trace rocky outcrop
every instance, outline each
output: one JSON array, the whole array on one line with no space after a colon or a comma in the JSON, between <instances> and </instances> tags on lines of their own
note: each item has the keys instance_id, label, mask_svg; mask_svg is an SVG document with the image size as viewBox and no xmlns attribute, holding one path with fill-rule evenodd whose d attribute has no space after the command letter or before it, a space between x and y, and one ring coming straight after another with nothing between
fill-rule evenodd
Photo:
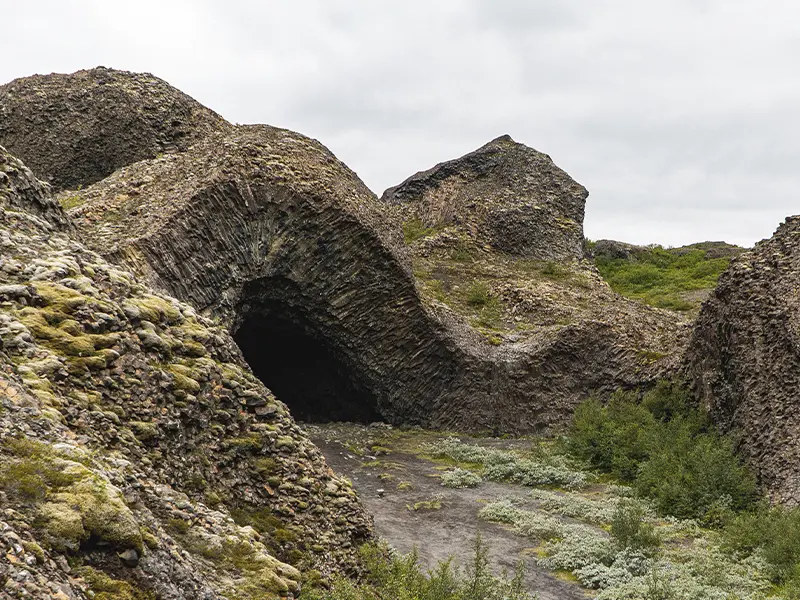
<instances>
[{"instance_id":1,"label":"rocky outcrop","mask_svg":"<svg viewBox=\"0 0 800 600\"><path fill-rule=\"evenodd\" d=\"M538 431L566 422L573 406L588 393L647 383L671 369L682 329L674 315L620 300L580 258L582 254L581 218L586 191L543 155L503 137L491 143L469 158L439 169L443 184L403 184L379 201L352 172L319 143L296 133L265 126L234 126L206 137L187 150L130 165L85 190L62 196L86 243L98 252L143 274L154 284L222 321L234 334L254 372L301 417L308 419L377 419L424 426L505 431ZM461 284L451 303L431 292L418 259L452 251L451 244L464 243L481 261L457 262L462 283L444 282L443 295ZM414 199L413 189L439 190L458 182L456 219L427 225L417 207L441 205L436 194ZM462 301L479 265L491 270L485 311ZM475 322L494 305L500 312L491 328ZM574 262L562 274L558 263L536 257L556 257ZM409 222L423 234L408 236Z\"/></svg>"},{"instance_id":2,"label":"rocky outcrop","mask_svg":"<svg viewBox=\"0 0 800 600\"><path fill-rule=\"evenodd\" d=\"M333 475L318 450L295 424L284 405L250 372L228 332L184 303L148 287L129 272L112 265L69 236L63 213L29 171L0 147L0 547L0 589L6 597L59 598L262 598L295 597L304 571L343 572L357 568L356 547L371 536L370 522L349 484Z\"/></svg>"},{"instance_id":3,"label":"rocky outcrop","mask_svg":"<svg viewBox=\"0 0 800 600\"><path fill-rule=\"evenodd\" d=\"M516 142L507 134L458 159L441 163L428 170L416 174L382 194L381 201L404 208L405 217L417 217L425 227L443 227L454 225L467 232L477 244L517 256L543 260L571 261L583 258L583 229L584 207L588 191L555 165L549 156Z\"/></svg>"},{"instance_id":4,"label":"rocky outcrop","mask_svg":"<svg viewBox=\"0 0 800 600\"><path fill-rule=\"evenodd\" d=\"M57 74L20 78L0 87L0 143L29 166L39 178L47 180L57 189L73 189L96 182L121 167L163 153L185 149L205 133L228 126L221 117L163 81L149 74L138 74L99 67L67 75Z\"/></svg>"},{"instance_id":5,"label":"rocky outcrop","mask_svg":"<svg viewBox=\"0 0 800 600\"><path fill-rule=\"evenodd\" d=\"M763 486L777 501L800 504L800 483L797 474L800 469L800 413L796 410L800 389L800 300L800 216L787 218L770 239L758 243L753 250L735 259L721 278L711 298L704 303L692 334L685 361L685 371L699 398L721 430L734 433L739 441L739 449L758 475Z\"/></svg>"}]
</instances>

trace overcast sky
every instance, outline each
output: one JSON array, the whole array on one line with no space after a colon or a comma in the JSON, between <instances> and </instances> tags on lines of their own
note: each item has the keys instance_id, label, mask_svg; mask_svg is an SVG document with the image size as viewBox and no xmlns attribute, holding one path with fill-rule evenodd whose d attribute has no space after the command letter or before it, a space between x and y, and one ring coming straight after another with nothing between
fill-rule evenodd
<instances>
[{"instance_id":1,"label":"overcast sky","mask_svg":"<svg viewBox=\"0 0 800 600\"><path fill-rule=\"evenodd\" d=\"M67 72L99 65L157 74L235 123L261 122L293 129L321 140L378 194L415 172L463 154L504 133L551 156L556 163L589 189L585 230L588 237L674 245L709 239L748 245L771 234L783 217L800 211L800 3L790 0L361 0L211 1L1 0L0 82L35 73Z\"/></svg>"}]
</instances>

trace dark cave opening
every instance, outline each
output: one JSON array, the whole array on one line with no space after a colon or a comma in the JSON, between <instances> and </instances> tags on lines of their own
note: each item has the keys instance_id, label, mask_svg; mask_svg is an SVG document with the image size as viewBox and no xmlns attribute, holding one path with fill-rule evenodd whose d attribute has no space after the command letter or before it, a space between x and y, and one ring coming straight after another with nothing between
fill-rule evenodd
<instances>
[{"instance_id":1,"label":"dark cave opening","mask_svg":"<svg viewBox=\"0 0 800 600\"><path fill-rule=\"evenodd\" d=\"M341 421L369 423L381 420L375 397L359 382L355 373L341 360L328 342L313 329L307 319L281 306L250 311L236 331L234 338L255 375L283 402L288 406L295 420L314 423Z\"/></svg>"}]
</instances>

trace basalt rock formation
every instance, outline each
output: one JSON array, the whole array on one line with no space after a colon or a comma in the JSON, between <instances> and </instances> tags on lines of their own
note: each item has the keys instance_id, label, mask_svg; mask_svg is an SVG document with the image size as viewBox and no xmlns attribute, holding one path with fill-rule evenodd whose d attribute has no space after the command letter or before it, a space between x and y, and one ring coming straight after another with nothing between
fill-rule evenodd
<instances>
[{"instance_id":1,"label":"basalt rock formation","mask_svg":"<svg viewBox=\"0 0 800 600\"><path fill-rule=\"evenodd\" d=\"M381 201L410 210L403 211L427 223L440 227L454 225L466 233L475 244L517 256L541 260L572 261L583 258L583 230L584 208L588 191L555 165L549 156L516 142L506 134L458 159L438 164L431 169L417 174L383 193Z\"/></svg>"},{"instance_id":2,"label":"basalt rock formation","mask_svg":"<svg viewBox=\"0 0 800 600\"><path fill-rule=\"evenodd\" d=\"M191 306L150 288L131 273L109 263L74 239L63 212L29 170L0 146L0 593L3 597L81 599L93 597L187 599L295 597L300 585L301 571L344 572L357 567L356 547L371 536L371 525L349 484L333 475L318 450L292 420L287 409L249 370L227 329L199 315Z\"/></svg>"},{"instance_id":3,"label":"basalt rock formation","mask_svg":"<svg viewBox=\"0 0 800 600\"><path fill-rule=\"evenodd\" d=\"M0 142L13 154L18 157L41 178L49 182L57 189L71 189L96 182L122 166L166 152L183 150L207 132L229 126L226 121L185 94L152 75L132 73L99 67L67 75L57 74L20 78L0 87Z\"/></svg>"},{"instance_id":4,"label":"basalt rock formation","mask_svg":"<svg viewBox=\"0 0 800 600\"><path fill-rule=\"evenodd\" d=\"M721 278L711 298L704 303L694 329L685 359L685 371L699 398L721 430L734 433L739 440L739 449L758 475L762 485L777 501L800 504L800 435L800 414L797 410L797 399L800 393L800 216L788 217L770 239L758 243L753 250L735 259Z\"/></svg>"},{"instance_id":5,"label":"basalt rock formation","mask_svg":"<svg viewBox=\"0 0 800 600\"><path fill-rule=\"evenodd\" d=\"M537 431L565 423L573 406L588 393L646 384L672 370L684 330L677 316L618 298L583 258L582 216L586 191L544 155L504 136L465 157L416 176L379 199L320 143L298 134L270 126L227 126L203 134L190 148L130 164L90 187L60 196L87 246L218 320L232 332L254 372L302 419L386 420L427 426L506 431Z\"/></svg>"}]
</instances>

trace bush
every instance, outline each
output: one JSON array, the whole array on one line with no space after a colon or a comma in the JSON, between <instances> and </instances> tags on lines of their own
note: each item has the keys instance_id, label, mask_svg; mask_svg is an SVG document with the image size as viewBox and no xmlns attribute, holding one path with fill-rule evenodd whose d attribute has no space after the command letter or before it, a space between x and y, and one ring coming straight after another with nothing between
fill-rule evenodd
<instances>
[{"instance_id":1,"label":"bush","mask_svg":"<svg viewBox=\"0 0 800 600\"><path fill-rule=\"evenodd\" d=\"M759 552L769 565L768 575L773 582L786 584L789 589L800 591L800 508L769 507L765 505L759 505L755 510L740 514L728 524L724 531L724 542L727 549L741 556L749 556Z\"/></svg>"},{"instance_id":2,"label":"bush","mask_svg":"<svg viewBox=\"0 0 800 600\"><path fill-rule=\"evenodd\" d=\"M736 511L744 509L752 503L756 493L755 479L736 457L730 440L711 432L695 434L693 424L681 418L663 425L658 436L654 441L655 451L647 462L642 464L634 485L638 492L654 499L656 505L661 512L683 518L696 518L711 525L719 514L719 509L726 507Z\"/></svg>"},{"instance_id":3,"label":"bush","mask_svg":"<svg viewBox=\"0 0 800 600\"><path fill-rule=\"evenodd\" d=\"M695 518L710 526L722 526L733 511L744 510L755 498L755 479L736 457L730 440L707 429L707 418L700 410L691 408L686 392L674 384L663 382L645 394L641 403L637 403L636 394L629 392L616 392L605 407L596 399L589 399L576 410L566 444L573 454L589 462L592 466L625 482L631 482L639 494L654 499L656 506L662 513L684 518Z\"/></svg>"},{"instance_id":4,"label":"bush","mask_svg":"<svg viewBox=\"0 0 800 600\"><path fill-rule=\"evenodd\" d=\"M729 264L730 258L708 258L704 249L678 249L670 250L656 246L639 250L630 258L612 258L608 256L596 256L595 264L603 277L615 291L623 295L641 299L648 304L680 311L686 311L699 308L699 300L690 301L683 298L682 294L689 291L714 288L719 277Z\"/></svg>"},{"instance_id":5,"label":"bush","mask_svg":"<svg viewBox=\"0 0 800 600\"><path fill-rule=\"evenodd\" d=\"M466 569L462 571L453 565L452 559L440 562L436 568L426 573L419 567L416 551L402 557L390 552L385 548L372 545L364 546L361 551L367 574L362 584L342 577L333 578L330 589L305 588L300 598L311 600L532 600L534 597L523 589L521 565L512 578L494 576L489 569L488 552L479 535L475 537L473 557Z\"/></svg>"},{"instance_id":6,"label":"bush","mask_svg":"<svg viewBox=\"0 0 800 600\"><path fill-rule=\"evenodd\" d=\"M628 500L620 502L614 514L611 526L611 533L618 550L638 550L646 555L651 554L661 545L661 540L655 529L654 525L645 521L646 511L638 502Z\"/></svg>"},{"instance_id":7,"label":"bush","mask_svg":"<svg viewBox=\"0 0 800 600\"><path fill-rule=\"evenodd\" d=\"M652 414L645 408L635 402L635 395L625 392L617 392L612 397L607 406L603 407L598 399L590 399L579 406L575 413L567 444L569 451L587 461L594 467L611 474L622 481L629 482L635 479L640 463L647 459L651 445L650 440L656 421Z\"/></svg>"},{"instance_id":8,"label":"bush","mask_svg":"<svg viewBox=\"0 0 800 600\"><path fill-rule=\"evenodd\" d=\"M442 475L441 480L443 486L453 488L470 488L475 487L480 484L482 480L481 477L468 470L460 468L456 468L446 472Z\"/></svg>"}]
</instances>

